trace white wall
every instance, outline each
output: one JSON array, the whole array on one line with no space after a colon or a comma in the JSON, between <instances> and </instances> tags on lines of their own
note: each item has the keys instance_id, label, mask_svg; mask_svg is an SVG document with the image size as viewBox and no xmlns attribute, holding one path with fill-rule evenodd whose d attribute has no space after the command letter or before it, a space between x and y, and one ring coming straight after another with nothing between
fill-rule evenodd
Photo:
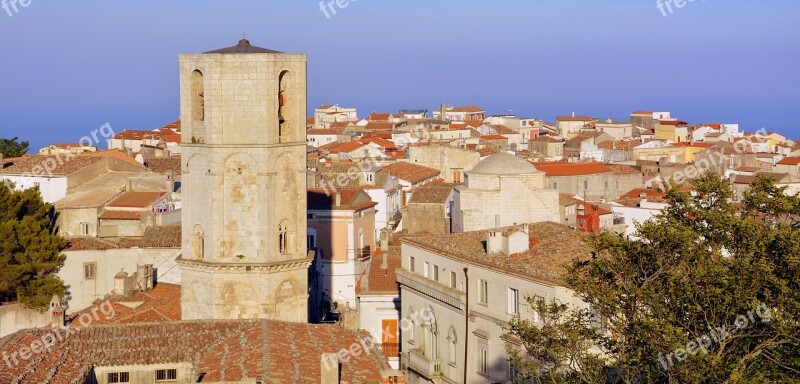
<instances>
[{"instance_id":1,"label":"white wall","mask_svg":"<svg viewBox=\"0 0 800 384\"><path fill-rule=\"evenodd\" d=\"M152 264L156 275L156 281L165 283L180 284L180 270L174 261L181 253L181 248L127 248L122 249L71 251L64 252L66 260L64 265L57 274L64 282L71 296L68 305L67 314L72 313L91 306L95 300L100 299L114 290L114 275L123 270L132 276L136 272L139 265ZM96 263L96 278L92 280L85 280L83 267L85 263Z\"/></svg>"},{"instance_id":2,"label":"white wall","mask_svg":"<svg viewBox=\"0 0 800 384\"><path fill-rule=\"evenodd\" d=\"M5 175L0 175L0 180L8 180L14 183L17 190L22 190L31 188L38 185L43 199L46 203L53 203L65 197L67 193L68 182L66 176L47 177L39 176Z\"/></svg>"}]
</instances>

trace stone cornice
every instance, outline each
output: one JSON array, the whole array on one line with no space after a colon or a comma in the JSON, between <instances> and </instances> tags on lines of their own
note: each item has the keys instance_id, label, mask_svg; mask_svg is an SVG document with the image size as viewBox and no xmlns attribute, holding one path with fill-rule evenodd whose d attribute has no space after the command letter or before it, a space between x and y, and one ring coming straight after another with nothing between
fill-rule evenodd
<instances>
[{"instance_id":1,"label":"stone cornice","mask_svg":"<svg viewBox=\"0 0 800 384\"><path fill-rule=\"evenodd\" d=\"M309 258L297 260L292 260L283 262L265 263L216 263L199 260L191 260L180 257L176 259L176 263L182 268L190 269L199 271L216 272L242 273L255 272L278 272L302 269L308 269L311 265L313 258Z\"/></svg>"},{"instance_id":2,"label":"stone cornice","mask_svg":"<svg viewBox=\"0 0 800 384\"><path fill-rule=\"evenodd\" d=\"M444 286L435 282L422 277L414 273L401 269L396 269L397 280L401 287L401 291L404 288L411 290L428 297L448 306L457 311L462 311L465 299L465 294L452 288Z\"/></svg>"}]
</instances>

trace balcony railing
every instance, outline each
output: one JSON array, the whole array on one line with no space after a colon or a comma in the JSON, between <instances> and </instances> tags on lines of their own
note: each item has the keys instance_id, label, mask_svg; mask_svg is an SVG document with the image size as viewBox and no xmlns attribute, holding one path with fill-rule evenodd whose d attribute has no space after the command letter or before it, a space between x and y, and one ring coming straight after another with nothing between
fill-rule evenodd
<instances>
[{"instance_id":1,"label":"balcony railing","mask_svg":"<svg viewBox=\"0 0 800 384\"><path fill-rule=\"evenodd\" d=\"M400 344L398 343L385 343L381 344L378 344L378 346L381 350L385 357L389 358L390 357L398 357L399 355L399 348Z\"/></svg>"},{"instance_id":2,"label":"balcony railing","mask_svg":"<svg viewBox=\"0 0 800 384\"><path fill-rule=\"evenodd\" d=\"M418 349L409 351L409 368L429 378L437 377L442 375L442 363L440 359L431 359L428 357L423 355L422 351Z\"/></svg>"}]
</instances>

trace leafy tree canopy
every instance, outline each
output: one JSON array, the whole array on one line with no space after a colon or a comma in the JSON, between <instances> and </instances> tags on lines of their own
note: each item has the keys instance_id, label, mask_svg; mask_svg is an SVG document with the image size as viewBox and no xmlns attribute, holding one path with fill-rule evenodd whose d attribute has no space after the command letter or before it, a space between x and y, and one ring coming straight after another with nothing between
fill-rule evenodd
<instances>
[{"instance_id":1,"label":"leafy tree canopy","mask_svg":"<svg viewBox=\"0 0 800 384\"><path fill-rule=\"evenodd\" d=\"M37 188L20 191L0 186L0 302L5 302L18 300L29 308L40 309L46 308L53 294L57 294L63 297L65 292L63 283L55 274L64 263L65 257L61 252L66 246L66 240L55 233L51 214L52 206L44 203Z\"/></svg>"},{"instance_id":2,"label":"leafy tree canopy","mask_svg":"<svg viewBox=\"0 0 800 384\"><path fill-rule=\"evenodd\" d=\"M29 142L27 141L19 142L17 137L15 137L10 139L0 138L0 152L5 158L14 157L19 157L27 153L29 146Z\"/></svg>"},{"instance_id":3,"label":"leafy tree canopy","mask_svg":"<svg viewBox=\"0 0 800 384\"><path fill-rule=\"evenodd\" d=\"M558 304L532 303L545 320L543 325L517 319L510 324L510 332L523 341L521 349L508 344L512 358L525 380L540 383L795 383L800 375L800 232L798 226L800 215L800 196L786 196L785 189L776 187L775 180L760 177L754 182L741 203L733 204L730 182L710 172L696 179L691 194L674 188L666 194L669 204L660 216L638 226L634 239L612 233L604 233L590 238L595 254L591 260L573 263L565 277L568 285L593 311L571 309ZM604 332L598 332L596 315L601 318Z\"/></svg>"}]
</instances>

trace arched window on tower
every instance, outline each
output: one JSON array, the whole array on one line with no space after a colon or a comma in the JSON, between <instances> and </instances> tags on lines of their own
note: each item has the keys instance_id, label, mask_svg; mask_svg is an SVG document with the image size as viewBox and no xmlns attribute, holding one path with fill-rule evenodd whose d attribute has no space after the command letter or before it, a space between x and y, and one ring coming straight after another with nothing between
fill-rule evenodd
<instances>
[{"instance_id":1,"label":"arched window on tower","mask_svg":"<svg viewBox=\"0 0 800 384\"><path fill-rule=\"evenodd\" d=\"M279 77L278 108L278 143L289 142L290 128L290 116L286 115L291 105L286 105L290 103L288 96L288 91L290 75L288 71L283 71Z\"/></svg>"},{"instance_id":2,"label":"arched window on tower","mask_svg":"<svg viewBox=\"0 0 800 384\"><path fill-rule=\"evenodd\" d=\"M279 226L278 242L279 240L279 251L282 255L288 253L288 231L287 224L286 220L282 220Z\"/></svg>"},{"instance_id":3,"label":"arched window on tower","mask_svg":"<svg viewBox=\"0 0 800 384\"><path fill-rule=\"evenodd\" d=\"M191 94L192 98L191 103L191 110L193 121L204 121L205 115L204 86L204 81L203 74L198 70L194 70L191 75Z\"/></svg>"},{"instance_id":4,"label":"arched window on tower","mask_svg":"<svg viewBox=\"0 0 800 384\"><path fill-rule=\"evenodd\" d=\"M204 233L203 229L200 225L196 225L194 232L194 258L201 261L204 257Z\"/></svg>"}]
</instances>

